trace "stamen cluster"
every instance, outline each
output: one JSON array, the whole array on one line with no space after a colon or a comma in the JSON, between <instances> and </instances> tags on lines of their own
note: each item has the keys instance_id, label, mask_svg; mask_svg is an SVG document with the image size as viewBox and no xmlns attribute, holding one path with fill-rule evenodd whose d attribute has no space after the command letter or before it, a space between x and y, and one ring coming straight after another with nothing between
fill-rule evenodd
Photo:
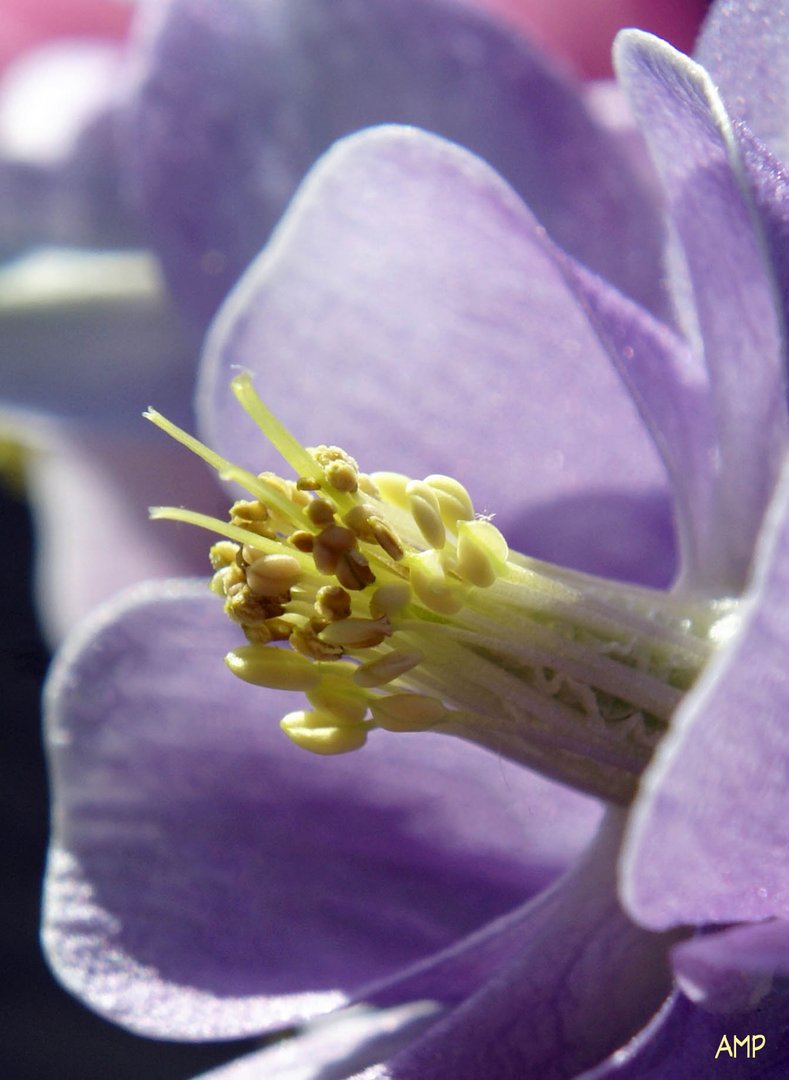
<instances>
[{"instance_id":1,"label":"stamen cluster","mask_svg":"<svg viewBox=\"0 0 789 1080\"><path fill-rule=\"evenodd\" d=\"M503 536L488 518L477 515L465 487L452 477L434 474L418 481L396 472L361 473L354 458L333 445L306 450L267 409L244 374L231 383L240 404L295 471L294 481L237 467L153 411L147 417L246 490L247 496L234 502L227 522L185 509L157 508L151 514L202 526L224 538L211 548L212 587L248 640L224 658L233 673L250 684L305 693L309 706L285 715L280 726L296 744L323 755L361 748L373 727L402 732L435 729L471 740L580 788L618 802L629 802L657 741L712 652L736 627L738 616L734 600L699 601L599 579L511 553Z\"/></svg>"}]
</instances>

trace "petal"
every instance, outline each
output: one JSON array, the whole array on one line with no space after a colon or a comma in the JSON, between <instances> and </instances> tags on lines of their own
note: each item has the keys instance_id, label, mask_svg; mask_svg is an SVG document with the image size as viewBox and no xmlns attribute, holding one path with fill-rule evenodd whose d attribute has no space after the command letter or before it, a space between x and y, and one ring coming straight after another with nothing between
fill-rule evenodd
<instances>
[{"instance_id":1,"label":"petal","mask_svg":"<svg viewBox=\"0 0 789 1080\"><path fill-rule=\"evenodd\" d=\"M143 580L209 572L206 535L186 527L172 527L148 520L149 506L176 503L223 515L220 495L206 466L174 444L158 439L147 441L116 434L48 428L27 459L27 481L36 530L36 590L39 618L51 644L58 643L89 611L125 587Z\"/></svg>"},{"instance_id":2,"label":"petal","mask_svg":"<svg viewBox=\"0 0 789 1080\"><path fill-rule=\"evenodd\" d=\"M426 1026L433 1022L437 1014L436 1006L428 1002L416 1002L381 1011L357 1007L313 1024L302 1033L265 1049L246 1056L201 1076L198 1080L329 1080L344 1080L368 1064L380 1061L401 1045L417 1037Z\"/></svg>"},{"instance_id":3,"label":"petal","mask_svg":"<svg viewBox=\"0 0 789 1080\"><path fill-rule=\"evenodd\" d=\"M698 936L675 947L672 959L680 985L689 998L707 1010L726 1013L752 1009L771 988L773 976L789 976L789 922L779 919L753 925L744 925L720 932Z\"/></svg>"},{"instance_id":4,"label":"petal","mask_svg":"<svg viewBox=\"0 0 789 1080\"><path fill-rule=\"evenodd\" d=\"M702 68L661 41L635 31L624 31L617 40L615 59L619 75L662 178L683 270L674 276L680 310L691 342L704 352L718 424L717 436L720 455L719 526L729 538L729 577L718 583L718 591L740 591L750 564L756 533L776 480L789 435L782 340L776 312L774 285L751 203L741 178L742 168L730 123L712 81Z\"/></svg>"},{"instance_id":5,"label":"petal","mask_svg":"<svg viewBox=\"0 0 789 1080\"><path fill-rule=\"evenodd\" d=\"M718 0L706 21L696 49L696 57L714 79L732 115L745 121L754 132L784 160L789 160L789 68L786 63L789 46L789 18L785 4L774 0Z\"/></svg>"},{"instance_id":6,"label":"petal","mask_svg":"<svg viewBox=\"0 0 789 1080\"><path fill-rule=\"evenodd\" d=\"M339 142L306 181L271 244L252 265L214 323L203 361L199 401L208 441L232 459L259 470L270 452L227 388L235 367L251 369L270 406L306 445L338 442L368 470L393 469L417 476L438 471L459 477L481 511L494 512L512 544L550 559L554 536L561 545L566 504L600 497L603 507L620 502L637 519L642 506L665 493L665 474L636 409L565 276L556 249L519 199L485 163L452 144L413 129L379 128ZM668 552L654 543L644 551L613 519L599 540L625 552L647 581L671 572ZM588 523L576 515L577 544L569 559L591 571ZM541 533L529 529L529 514L541 513Z\"/></svg>"},{"instance_id":7,"label":"petal","mask_svg":"<svg viewBox=\"0 0 789 1080\"><path fill-rule=\"evenodd\" d=\"M707 581L716 582L726 575L726 536L720 531L709 474L714 454L714 424L708 390L698 364L685 343L647 313L580 266L565 259L565 272L582 302L599 337L633 397L663 459L670 477L679 534L683 577L700 587Z\"/></svg>"},{"instance_id":8,"label":"petal","mask_svg":"<svg viewBox=\"0 0 789 1080\"><path fill-rule=\"evenodd\" d=\"M528 42L464 4L445 0L333 0L229 0L220 6L203 0L172 0L151 7L151 21L136 67L138 86L127 144L142 203L174 289L185 306L203 325L267 238L305 172L331 143L352 131L383 122L414 124L462 143L493 163L524 197L558 244L648 305L664 305L659 275L660 226L656 209L612 137L594 123L577 93Z\"/></svg>"},{"instance_id":9,"label":"petal","mask_svg":"<svg viewBox=\"0 0 789 1080\"><path fill-rule=\"evenodd\" d=\"M676 715L671 728L643 779L623 857L622 888L627 908L643 924L660 929L674 924L747 921L789 913L789 820L784 810L789 779L789 734L786 723L789 693L785 672L787 642L786 597L789 586L789 470L772 504L757 553L754 579L741 603L742 625L713 660Z\"/></svg>"},{"instance_id":10,"label":"petal","mask_svg":"<svg viewBox=\"0 0 789 1080\"><path fill-rule=\"evenodd\" d=\"M363 757L316 758L287 742L274 721L292 706L288 695L260 691L231 677L220 660L239 635L204 585L175 584L142 586L101 611L70 641L55 668L48 686L48 726L55 801L55 832L48 873L44 938L51 963L65 985L113 1020L147 1035L192 1039L227 1038L287 1025L340 1005L358 987L437 950L543 887L579 850L595 820L596 806L461 743L431 735L374 737Z\"/></svg>"},{"instance_id":11,"label":"petal","mask_svg":"<svg viewBox=\"0 0 789 1080\"><path fill-rule=\"evenodd\" d=\"M789 172L759 141L744 125L739 125L736 131L744 168L772 262L775 281L782 308L784 328L789 335Z\"/></svg>"},{"instance_id":12,"label":"petal","mask_svg":"<svg viewBox=\"0 0 789 1080\"><path fill-rule=\"evenodd\" d=\"M44 248L0 267L0 327L3 339L3 362L0 371L0 392L4 405L90 422L113 430L142 431L141 411L154 401L161 410L187 416L194 366L192 353L160 283L158 268L147 253L132 251L101 252L64 248Z\"/></svg>"},{"instance_id":13,"label":"petal","mask_svg":"<svg viewBox=\"0 0 789 1080\"><path fill-rule=\"evenodd\" d=\"M549 1067L551 1076L568 1077L593 1064L639 1029L658 1008L670 989L665 938L646 933L628 920L617 903L614 891L614 870L624 815L612 811L585 857L560 883L533 902L523 920L521 946L489 982L450 1014L438 1019L422 1038L387 1064L392 1080L407 1080L435 1076L450 1076L455 1080L471 1080L483 1076L538 1076Z\"/></svg>"}]
</instances>

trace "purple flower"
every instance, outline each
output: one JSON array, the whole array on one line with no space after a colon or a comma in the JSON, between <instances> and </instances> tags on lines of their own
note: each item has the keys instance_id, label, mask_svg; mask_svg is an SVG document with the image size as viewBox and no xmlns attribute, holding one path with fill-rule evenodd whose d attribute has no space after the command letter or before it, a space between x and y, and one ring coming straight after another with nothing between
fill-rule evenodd
<instances>
[{"instance_id":1,"label":"purple flower","mask_svg":"<svg viewBox=\"0 0 789 1080\"><path fill-rule=\"evenodd\" d=\"M653 584L669 583L674 547L653 525L668 491L674 499L680 571L672 592L648 591L505 556L494 538L480 544L494 579L476 578L461 550L462 515L447 549L420 485L405 494L406 565L423 614L406 627L389 611L393 633L433 641L412 671L374 688L373 720L386 729L389 691L439 700L438 731L377 731L359 755L307 759L271 723L292 708L292 694L234 680L217 660L230 649L253 682L268 683L271 645L239 650L240 632L200 583L149 584L109 606L67 643L48 685L49 731L56 799L44 938L58 976L96 1009L139 1032L174 1038L230 1037L280 1029L352 1002L371 1004L230 1068L225 1075L271 1075L306 1061L372 1077L580 1076L681 1077L708 1070L725 1032L766 1034L762 1074L778 1076L786 1063L786 769L783 590L789 557L785 354L785 175L772 151L787 125L771 64L788 23L773 4L718 5L699 48L706 70L658 41L631 31L617 45L618 71L661 178L669 227L667 273L681 335L581 265L482 159L418 129L380 128L341 141L308 178L278 230L217 315L203 362L198 402L205 441L242 469L270 468L259 433L227 390L234 368L245 367L302 442L338 441L367 467L460 474L476 502L525 551ZM291 565L225 560L220 549L214 565L229 606L243 588L281 600L265 583ZM623 804L644 772L632 808L609 808L593 841L598 805L521 769L522 761ZM320 669L321 710L341 733L370 721L344 716ZM285 488L270 504L290 528L309 504ZM339 513L352 488L326 482L330 460L322 460L321 490ZM187 274L189 244L173 239L172 275ZM317 518L303 556L330 545ZM317 724L301 711L291 731L308 741ZM428 570L425 592L417 584L419 532ZM464 589L459 609L443 608L442 589ZM498 756L440 734L452 726ZM302 650L294 669L314 692ZM308 481L314 465L288 448ZM234 385L253 412L245 381Z\"/></svg>"}]
</instances>

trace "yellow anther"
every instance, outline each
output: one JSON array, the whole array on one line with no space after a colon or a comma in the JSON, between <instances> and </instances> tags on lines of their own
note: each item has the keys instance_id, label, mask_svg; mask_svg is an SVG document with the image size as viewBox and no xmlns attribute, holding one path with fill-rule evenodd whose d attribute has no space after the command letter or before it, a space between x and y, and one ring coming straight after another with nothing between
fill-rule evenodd
<instances>
[{"instance_id":1,"label":"yellow anther","mask_svg":"<svg viewBox=\"0 0 789 1080\"><path fill-rule=\"evenodd\" d=\"M297 691L305 691L317 685L320 680L319 672L306 658L291 650L263 645L246 645L233 650L226 655L225 662L233 674L249 683L274 689Z\"/></svg>"},{"instance_id":2,"label":"yellow anther","mask_svg":"<svg viewBox=\"0 0 789 1080\"><path fill-rule=\"evenodd\" d=\"M411 601L411 590L409 585L405 583L393 583L377 587L371 596L369 604L370 614L375 618L384 615L393 615L402 610Z\"/></svg>"},{"instance_id":3,"label":"yellow anther","mask_svg":"<svg viewBox=\"0 0 789 1080\"><path fill-rule=\"evenodd\" d=\"M351 599L347 591L339 586L323 586L318 590L315 600L315 608L319 615L331 622L348 618L351 613Z\"/></svg>"},{"instance_id":4,"label":"yellow anther","mask_svg":"<svg viewBox=\"0 0 789 1080\"><path fill-rule=\"evenodd\" d=\"M296 482L296 488L300 491L312 491L319 490L321 486L320 481L312 477L300 477Z\"/></svg>"},{"instance_id":5,"label":"yellow anther","mask_svg":"<svg viewBox=\"0 0 789 1080\"><path fill-rule=\"evenodd\" d=\"M371 712L376 725L387 730L395 732L411 732L427 730L434 727L447 717L448 711L441 700L427 695L403 693L376 698L371 703Z\"/></svg>"},{"instance_id":6,"label":"yellow anther","mask_svg":"<svg viewBox=\"0 0 789 1080\"><path fill-rule=\"evenodd\" d=\"M322 498L314 498L310 502L306 509L307 516L312 523L320 527L330 525L334 519L334 507L329 501Z\"/></svg>"},{"instance_id":7,"label":"yellow anther","mask_svg":"<svg viewBox=\"0 0 789 1080\"><path fill-rule=\"evenodd\" d=\"M411 478L400 473L392 472L375 472L369 477L379 492L382 499L397 507L404 509L408 509L409 501L406 492L408 485L412 482Z\"/></svg>"},{"instance_id":8,"label":"yellow anther","mask_svg":"<svg viewBox=\"0 0 789 1080\"><path fill-rule=\"evenodd\" d=\"M506 562L509 551L506 541L500 532L490 521L479 519L470 521L459 522L458 529L457 555L458 571L463 579L474 585L485 588L491 586L497 579Z\"/></svg>"},{"instance_id":9,"label":"yellow anther","mask_svg":"<svg viewBox=\"0 0 789 1080\"><path fill-rule=\"evenodd\" d=\"M246 572L246 579L252 591L257 595L271 597L281 596L296 584L301 574L300 564L293 556L286 554L271 554L257 559L248 566Z\"/></svg>"},{"instance_id":10,"label":"yellow anther","mask_svg":"<svg viewBox=\"0 0 789 1080\"><path fill-rule=\"evenodd\" d=\"M332 663L331 668L322 670L319 684L307 691L307 698L314 708L330 713L349 723L357 723L362 721L366 715L368 707L368 695L352 682L352 674L356 669L354 665L343 661Z\"/></svg>"},{"instance_id":11,"label":"yellow anther","mask_svg":"<svg viewBox=\"0 0 789 1080\"><path fill-rule=\"evenodd\" d=\"M327 644L341 646L345 648L368 648L378 645L391 635L392 629L388 617L383 616L375 619L351 618L329 624L319 635L321 641Z\"/></svg>"},{"instance_id":12,"label":"yellow anther","mask_svg":"<svg viewBox=\"0 0 789 1080\"><path fill-rule=\"evenodd\" d=\"M416 667L424 658L424 654L417 650L408 651L394 650L392 652L360 665L353 674L353 680L360 687L371 688L383 686Z\"/></svg>"},{"instance_id":13,"label":"yellow anther","mask_svg":"<svg viewBox=\"0 0 789 1080\"><path fill-rule=\"evenodd\" d=\"M269 515L267 508L258 500L238 500L231 506L230 513L232 517L244 522L258 522L266 520Z\"/></svg>"},{"instance_id":14,"label":"yellow anther","mask_svg":"<svg viewBox=\"0 0 789 1080\"><path fill-rule=\"evenodd\" d=\"M417 526L430 547L439 550L443 547L446 541L446 531L441 516L440 507L436 493L430 486L420 481L411 481L407 486L408 507Z\"/></svg>"},{"instance_id":15,"label":"yellow anther","mask_svg":"<svg viewBox=\"0 0 789 1080\"><path fill-rule=\"evenodd\" d=\"M362 724L345 724L340 718L328 713L300 710L288 714L281 720L280 726L284 733L299 747L317 754L330 755L349 752L360 749L366 742L368 727Z\"/></svg>"},{"instance_id":16,"label":"yellow anther","mask_svg":"<svg viewBox=\"0 0 789 1080\"><path fill-rule=\"evenodd\" d=\"M314 546L314 534L305 530L296 530L288 536L288 540L297 550L307 554L312 553Z\"/></svg>"},{"instance_id":17,"label":"yellow anther","mask_svg":"<svg viewBox=\"0 0 789 1080\"><path fill-rule=\"evenodd\" d=\"M253 626L265 623L271 618L281 615L283 611L282 605L277 597L269 597L254 594L246 585L238 589L234 586L231 590L225 605L225 612L230 618L244 626L249 625Z\"/></svg>"},{"instance_id":18,"label":"yellow anther","mask_svg":"<svg viewBox=\"0 0 789 1080\"><path fill-rule=\"evenodd\" d=\"M238 544L231 541L220 541L212 546L209 553L210 563L214 570L219 570L235 563L236 557L240 549Z\"/></svg>"},{"instance_id":19,"label":"yellow anther","mask_svg":"<svg viewBox=\"0 0 789 1080\"><path fill-rule=\"evenodd\" d=\"M358 475L356 470L349 464L343 461L336 461L329 464L325 470L326 475L329 485L338 491L346 493L353 493L357 491L358 487Z\"/></svg>"},{"instance_id":20,"label":"yellow anther","mask_svg":"<svg viewBox=\"0 0 789 1080\"><path fill-rule=\"evenodd\" d=\"M454 615L462 609L468 590L458 582L453 582L447 578L439 556L435 551L430 550L414 557L410 562L410 583L417 598L429 609L443 615Z\"/></svg>"},{"instance_id":21,"label":"yellow anther","mask_svg":"<svg viewBox=\"0 0 789 1080\"><path fill-rule=\"evenodd\" d=\"M432 474L423 481L435 491L439 504L442 518L447 526L453 528L459 520L470 520L474 518L474 508L469 494L463 485L454 478L441 474Z\"/></svg>"},{"instance_id":22,"label":"yellow anther","mask_svg":"<svg viewBox=\"0 0 789 1080\"><path fill-rule=\"evenodd\" d=\"M380 498L380 493L372 479L368 474L363 473L359 473L358 478L358 483L359 489L364 494L376 498Z\"/></svg>"}]
</instances>

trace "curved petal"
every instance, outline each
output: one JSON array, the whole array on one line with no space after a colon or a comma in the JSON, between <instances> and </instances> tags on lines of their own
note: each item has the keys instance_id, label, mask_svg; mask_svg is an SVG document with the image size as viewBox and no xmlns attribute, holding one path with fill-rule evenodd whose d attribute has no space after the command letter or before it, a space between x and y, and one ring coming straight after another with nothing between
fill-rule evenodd
<instances>
[{"instance_id":1,"label":"curved petal","mask_svg":"<svg viewBox=\"0 0 789 1080\"><path fill-rule=\"evenodd\" d=\"M742 120L785 161L789 161L789 67L785 61L789 50L789 13L784 3L773 0L719 0L713 6L699 39L695 54L700 63L707 69L719 88L731 114Z\"/></svg>"},{"instance_id":2,"label":"curved petal","mask_svg":"<svg viewBox=\"0 0 789 1080\"><path fill-rule=\"evenodd\" d=\"M438 1015L437 1006L428 1002L415 1002L381 1011L362 1008L350 1009L323 1021L317 1021L301 1033L263 1050L255 1052L201 1076L197 1080L330 1080L345 1080L355 1072L392 1054L400 1046L417 1037Z\"/></svg>"},{"instance_id":3,"label":"curved petal","mask_svg":"<svg viewBox=\"0 0 789 1080\"><path fill-rule=\"evenodd\" d=\"M670 476L680 542L683 580L692 580L697 587L726 577L728 554L719 524L709 475L715 449L714 424L706 381L687 345L642 309L608 287L598 278L568 259L564 261L565 271L603 344L638 406L641 415L656 444Z\"/></svg>"},{"instance_id":4,"label":"curved petal","mask_svg":"<svg viewBox=\"0 0 789 1080\"><path fill-rule=\"evenodd\" d=\"M789 172L744 125L737 125L736 133L746 176L749 182L751 196L756 208L772 262L776 285L783 310L783 322L785 335L789 338Z\"/></svg>"},{"instance_id":5,"label":"curved petal","mask_svg":"<svg viewBox=\"0 0 789 1080\"><path fill-rule=\"evenodd\" d=\"M258 690L230 676L220 659L239 635L203 584L146 585L98 613L68 645L48 681L48 733L55 796L54 837L48 872L44 939L51 963L62 981L100 1012L139 1032L173 1038L227 1038L278 1027L341 1005L354 989L449 943L543 887L580 848L596 818L597 806L458 742L432 735L373 738L361 757L315 758L289 744L274 722L292 706L288 695Z\"/></svg>"},{"instance_id":6,"label":"curved petal","mask_svg":"<svg viewBox=\"0 0 789 1080\"><path fill-rule=\"evenodd\" d=\"M183 418L187 417L194 373L194 357L162 286L158 269L150 255L137 251L100 252L67 248L43 248L0 267L0 331L2 335L2 362L0 366L0 394L4 405L84 421L116 432L143 432L142 410L153 402L161 409Z\"/></svg>"},{"instance_id":7,"label":"curved petal","mask_svg":"<svg viewBox=\"0 0 789 1080\"><path fill-rule=\"evenodd\" d=\"M759 525L773 489L789 439L782 333L779 325L774 281L747 188L732 127L715 88L705 70L665 43L636 31L623 31L617 39L614 62L663 181L683 272L674 274L675 291L691 342L703 351L715 407L720 458L719 499L719 527L729 539L729 573L717 588L739 593L746 578Z\"/></svg>"},{"instance_id":8,"label":"curved petal","mask_svg":"<svg viewBox=\"0 0 789 1080\"><path fill-rule=\"evenodd\" d=\"M725 1016L713 1015L693 1006L682 994L675 994L650 1025L603 1063L580 1076L575 1080L685 1080L690 1076L707 1077L720 1073L745 1080L756 1075L761 1080L783 1080L789 1066L789 985L785 984L754 1009ZM734 1053L734 1036L741 1040L735 1060ZM765 1043L753 1043L753 1036L764 1035Z\"/></svg>"},{"instance_id":9,"label":"curved petal","mask_svg":"<svg viewBox=\"0 0 789 1080\"><path fill-rule=\"evenodd\" d=\"M600 495L639 502L665 491L665 473L636 409L563 272L554 246L520 200L485 163L454 145L414 129L380 127L342 141L310 175L276 235L228 299L212 328L203 361L198 403L207 441L232 459L259 471L271 453L257 429L241 413L227 385L237 364L252 371L269 405L305 444L339 443L367 469L394 469L418 476L438 471L459 477L481 510L494 513L511 542L535 551L527 530L514 531L521 516L548 503ZM665 550L637 550L613 522L607 530L646 575L671 565ZM589 546L585 536L573 553L575 564L588 571ZM550 558L550 545L542 535L543 554Z\"/></svg>"},{"instance_id":10,"label":"curved petal","mask_svg":"<svg viewBox=\"0 0 789 1080\"><path fill-rule=\"evenodd\" d=\"M612 137L592 120L576 90L528 42L466 5L449 0L331 0L227 0L221 6L207 0L172 0L151 6L150 24L136 63L137 87L127 144L142 203L175 292L203 324L265 241L305 172L332 142L353 131L379 123L413 124L460 142L490 161L521 193L557 243L644 303L664 307L659 272L660 225L656 209Z\"/></svg>"},{"instance_id":11,"label":"curved petal","mask_svg":"<svg viewBox=\"0 0 789 1080\"><path fill-rule=\"evenodd\" d=\"M455 1080L474 1080L481 1076L537 1076L549 1066L553 1077L573 1076L593 1064L643 1026L668 994L671 984L664 937L646 933L627 919L614 896L614 869L625 815L612 811L586 855L561 882L535 901L524 914L520 947L500 970L472 996L452 1012L438 1019L421 1039L388 1062L384 1075L392 1080L414 1080L434 1076L450 1076Z\"/></svg>"},{"instance_id":12,"label":"curved petal","mask_svg":"<svg viewBox=\"0 0 789 1080\"><path fill-rule=\"evenodd\" d=\"M787 469L771 507L757 553L754 580L741 603L742 624L706 670L674 718L673 725L644 776L623 855L622 886L625 904L639 922L657 929L678 924L750 921L789 914L789 822L785 810L789 757L789 730L786 723L789 695L785 663L787 644L786 596L789 589L789 473Z\"/></svg>"},{"instance_id":13,"label":"curved petal","mask_svg":"<svg viewBox=\"0 0 789 1080\"><path fill-rule=\"evenodd\" d=\"M781 918L752 925L743 925L719 932L701 935L675 947L672 958L679 984L689 998L707 1010L726 1013L752 1009L770 989L774 976L789 977L789 923Z\"/></svg>"}]
</instances>

